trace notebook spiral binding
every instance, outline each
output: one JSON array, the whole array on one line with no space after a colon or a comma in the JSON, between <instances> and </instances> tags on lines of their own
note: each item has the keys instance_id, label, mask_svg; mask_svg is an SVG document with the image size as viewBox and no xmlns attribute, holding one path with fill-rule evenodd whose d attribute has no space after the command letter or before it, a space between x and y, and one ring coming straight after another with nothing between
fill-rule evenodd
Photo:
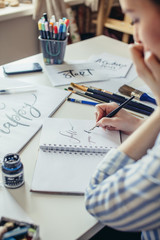
<instances>
[{"instance_id":1,"label":"notebook spiral binding","mask_svg":"<svg viewBox=\"0 0 160 240\"><path fill-rule=\"evenodd\" d=\"M104 146L98 147L94 147L94 149L91 145L90 147L84 146L70 145L66 146L68 145L61 146L63 145L52 144L54 145L50 144L45 144L41 146L40 145L40 149L44 151L45 152L57 152L62 153L60 152L67 153L71 154L76 153L74 154L78 153L83 154L81 153L86 154L105 154L112 148L110 147L102 147Z\"/></svg>"}]
</instances>

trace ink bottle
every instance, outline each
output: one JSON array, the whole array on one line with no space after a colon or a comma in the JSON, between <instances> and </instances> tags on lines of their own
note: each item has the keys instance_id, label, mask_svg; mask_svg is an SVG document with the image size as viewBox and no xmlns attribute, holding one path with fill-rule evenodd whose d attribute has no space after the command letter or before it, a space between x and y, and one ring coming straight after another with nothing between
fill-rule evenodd
<instances>
[{"instance_id":1,"label":"ink bottle","mask_svg":"<svg viewBox=\"0 0 160 240\"><path fill-rule=\"evenodd\" d=\"M2 164L2 176L3 182L5 187L15 189L13 188L17 188L23 185L24 183L24 174L23 165L20 158L18 154L7 154L4 158Z\"/></svg>"}]
</instances>

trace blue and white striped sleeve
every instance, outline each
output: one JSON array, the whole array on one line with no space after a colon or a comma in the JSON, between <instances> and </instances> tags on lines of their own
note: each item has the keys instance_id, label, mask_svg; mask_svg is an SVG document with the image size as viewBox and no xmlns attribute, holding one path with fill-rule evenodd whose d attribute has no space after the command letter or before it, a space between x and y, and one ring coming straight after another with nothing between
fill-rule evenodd
<instances>
[{"instance_id":1,"label":"blue and white striped sleeve","mask_svg":"<svg viewBox=\"0 0 160 240\"><path fill-rule=\"evenodd\" d=\"M155 229L160 227L160 145L156 145L152 150L149 150L146 156L136 162L123 153L118 150L114 149L110 151L99 165L91 180L89 185L86 191L85 198L86 209L103 224L122 231L138 231Z\"/></svg>"}]
</instances>

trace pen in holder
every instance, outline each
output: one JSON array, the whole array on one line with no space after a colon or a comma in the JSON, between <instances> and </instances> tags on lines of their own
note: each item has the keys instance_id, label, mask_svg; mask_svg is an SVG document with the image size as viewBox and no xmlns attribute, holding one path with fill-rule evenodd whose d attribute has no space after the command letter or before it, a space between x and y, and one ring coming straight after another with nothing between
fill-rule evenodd
<instances>
[{"instance_id":1,"label":"pen in holder","mask_svg":"<svg viewBox=\"0 0 160 240\"><path fill-rule=\"evenodd\" d=\"M40 39L42 49L43 57L45 64L62 64L64 59L65 51L68 39L68 36L63 40L47 39L43 39L40 35L39 37L39 41Z\"/></svg>"}]
</instances>

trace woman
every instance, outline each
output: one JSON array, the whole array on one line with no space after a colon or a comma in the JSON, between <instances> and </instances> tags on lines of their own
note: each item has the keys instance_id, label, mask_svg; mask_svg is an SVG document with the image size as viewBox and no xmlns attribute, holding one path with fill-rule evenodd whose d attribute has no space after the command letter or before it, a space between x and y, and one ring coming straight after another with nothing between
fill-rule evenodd
<instances>
[{"instance_id":1,"label":"woman","mask_svg":"<svg viewBox=\"0 0 160 240\"><path fill-rule=\"evenodd\" d=\"M141 238L147 240L156 240L160 239L160 133L160 43L160 0L120 0L120 2L123 12L130 15L135 26L135 31L134 36L135 44L130 45L131 54L139 76L142 78L152 91L157 101L157 107L153 114L145 121L136 118L123 109L113 118L102 118L117 106L115 103L109 104L102 104L98 105L96 115L97 125L112 130L120 130L130 135L126 141L120 145L118 149L110 151L99 165L91 180L85 196L86 207L89 212L105 225L118 230L127 232L130 231L134 232L142 231Z\"/></svg>"}]
</instances>

